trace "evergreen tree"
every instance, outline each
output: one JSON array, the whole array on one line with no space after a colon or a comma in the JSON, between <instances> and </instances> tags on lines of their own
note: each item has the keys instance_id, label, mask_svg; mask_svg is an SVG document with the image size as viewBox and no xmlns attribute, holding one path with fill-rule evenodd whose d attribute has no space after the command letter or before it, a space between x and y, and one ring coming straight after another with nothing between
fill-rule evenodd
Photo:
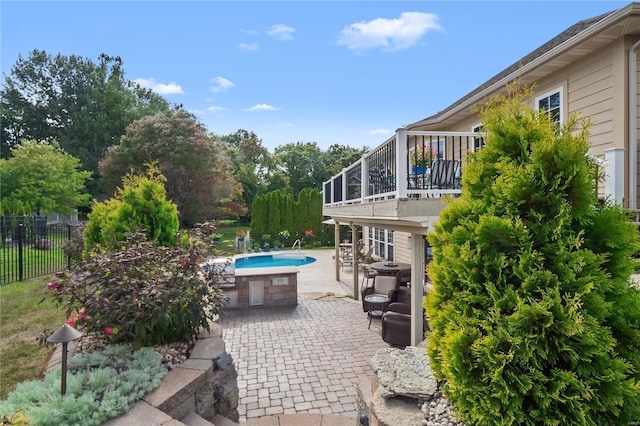
<instances>
[{"instance_id":1,"label":"evergreen tree","mask_svg":"<svg viewBox=\"0 0 640 426\"><path fill-rule=\"evenodd\" d=\"M295 203L292 195L287 193L284 197L284 209L283 228L293 234L295 233L294 220L294 209Z\"/></svg>"},{"instance_id":2,"label":"evergreen tree","mask_svg":"<svg viewBox=\"0 0 640 426\"><path fill-rule=\"evenodd\" d=\"M268 218L267 232L274 240L277 235L282 229L281 224L280 205L280 201L281 195L280 191L273 191L267 195L268 203L268 213L267 220ZM270 244L272 241L269 241Z\"/></svg>"},{"instance_id":3,"label":"evergreen tree","mask_svg":"<svg viewBox=\"0 0 640 426\"><path fill-rule=\"evenodd\" d=\"M427 349L436 378L446 381L444 392L467 425L625 425L640 417L640 292L629 284L634 262L631 255L638 249L638 232L622 208L596 200L594 164L588 159L588 126L573 116L558 129L546 113L532 110L523 102L532 92L527 89L490 101L482 115L487 137L486 147L471 156L464 170L462 196L450 202L441 214L434 232L429 235L434 257L427 270L434 286L424 303L430 326Z\"/></svg>"},{"instance_id":4,"label":"evergreen tree","mask_svg":"<svg viewBox=\"0 0 640 426\"><path fill-rule=\"evenodd\" d=\"M128 174L123 177L123 186L117 190L116 195L102 203L94 203L92 211L88 216L89 220L85 232L85 253L96 246L100 246L104 249L117 249L117 243L126 240L126 234L138 229L143 229L148 241L156 241L165 246L175 246L179 223L177 206L167 199L164 184L165 178L154 165L148 165L148 169L145 175Z\"/></svg>"},{"instance_id":5,"label":"evergreen tree","mask_svg":"<svg viewBox=\"0 0 640 426\"><path fill-rule=\"evenodd\" d=\"M314 188L309 194L309 207L310 229L313 229L315 235L320 235L322 230L322 194Z\"/></svg>"},{"instance_id":6,"label":"evergreen tree","mask_svg":"<svg viewBox=\"0 0 640 426\"><path fill-rule=\"evenodd\" d=\"M252 205L251 232L251 236L254 241L260 240L262 236L266 231L266 227L267 219L266 215L265 196L263 195L257 195L254 199Z\"/></svg>"},{"instance_id":7,"label":"evergreen tree","mask_svg":"<svg viewBox=\"0 0 640 426\"><path fill-rule=\"evenodd\" d=\"M309 202L308 193L306 189L302 189L299 193L297 202L296 203L296 230L301 236L305 236L305 231L311 229L309 226L310 222L309 217Z\"/></svg>"}]
</instances>

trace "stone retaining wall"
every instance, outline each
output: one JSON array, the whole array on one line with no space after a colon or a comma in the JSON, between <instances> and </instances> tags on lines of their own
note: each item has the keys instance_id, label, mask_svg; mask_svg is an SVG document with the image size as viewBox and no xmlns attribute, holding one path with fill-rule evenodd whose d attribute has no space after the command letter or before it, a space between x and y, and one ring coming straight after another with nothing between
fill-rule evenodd
<instances>
[{"instance_id":1,"label":"stone retaining wall","mask_svg":"<svg viewBox=\"0 0 640 426\"><path fill-rule=\"evenodd\" d=\"M216 323L212 323L209 333L203 330L200 334L189 359L170 371L163 379L158 388L147 394L127 413L104 424L108 426L165 424L167 417L179 420L194 414L210 421L221 416L236 422L239 420L238 406L239 398L239 390L237 384L237 374L231 357L225 350L225 344L222 338L222 327Z\"/></svg>"}]
</instances>

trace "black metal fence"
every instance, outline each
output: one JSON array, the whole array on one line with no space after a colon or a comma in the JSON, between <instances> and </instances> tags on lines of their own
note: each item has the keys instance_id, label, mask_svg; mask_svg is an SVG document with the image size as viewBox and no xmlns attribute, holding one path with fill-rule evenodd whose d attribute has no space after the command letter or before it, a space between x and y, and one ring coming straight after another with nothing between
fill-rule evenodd
<instances>
[{"instance_id":1,"label":"black metal fence","mask_svg":"<svg viewBox=\"0 0 640 426\"><path fill-rule=\"evenodd\" d=\"M71 257L66 254L63 248L71 238L72 224L47 224L47 217L40 215L35 216L0 216L0 285L51 274L71 267Z\"/></svg>"}]
</instances>

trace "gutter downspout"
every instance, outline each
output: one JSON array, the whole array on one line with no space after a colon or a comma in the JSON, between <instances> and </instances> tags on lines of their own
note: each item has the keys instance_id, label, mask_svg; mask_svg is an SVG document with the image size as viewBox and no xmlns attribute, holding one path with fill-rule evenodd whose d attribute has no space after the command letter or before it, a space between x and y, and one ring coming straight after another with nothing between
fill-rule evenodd
<instances>
[{"instance_id":1,"label":"gutter downspout","mask_svg":"<svg viewBox=\"0 0 640 426\"><path fill-rule=\"evenodd\" d=\"M629 48L629 82L628 95L629 99L628 110L628 135L629 157L629 199L628 208L633 209L637 209L637 116L637 49L640 45L640 41L638 41Z\"/></svg>"}]
</instances>

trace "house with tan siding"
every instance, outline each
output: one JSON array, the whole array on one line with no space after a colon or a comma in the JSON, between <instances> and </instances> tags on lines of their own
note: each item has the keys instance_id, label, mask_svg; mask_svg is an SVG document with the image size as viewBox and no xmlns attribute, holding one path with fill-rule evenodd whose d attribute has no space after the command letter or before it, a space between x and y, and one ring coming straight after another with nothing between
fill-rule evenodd
<instances>
[{"instance_id":1,"label":"house with tan siding","mask_svg":"<svg viewBox=\"0 0 640 426\"><path fill-rule=\"evenodd\" d=\"M578 22L532 52L521 58L457 101L435 114L398 129L393 136L323 184L323 213L336 223L336 242L340 226L351 227L354 242L361 231L365 246L374 245L374 257L412 264L411 291L412 313L421 312L426 282L424 273L429 251L425 237L437 221L447 196L460 194L460 178L464 172L466 153L482 148L484 142L478 109L497 94L507 94L507 85L515 83L534 87L534 94L528 101L531 107L544 110L561 123L574 113L591 120L589 155L597 158L606 178L598 186L599 197L609 199L631 209L640 208L640 199L638 150L640 87L640 3L631 3L620 9ZM421 315L413 315L412 340L414 344L423 339ZM354 295L358 296L359 270L353 267ZM344 272L336 262L336 279ZM421 161L429 166L416 167Z\"/></svg>"}]
</instances>

